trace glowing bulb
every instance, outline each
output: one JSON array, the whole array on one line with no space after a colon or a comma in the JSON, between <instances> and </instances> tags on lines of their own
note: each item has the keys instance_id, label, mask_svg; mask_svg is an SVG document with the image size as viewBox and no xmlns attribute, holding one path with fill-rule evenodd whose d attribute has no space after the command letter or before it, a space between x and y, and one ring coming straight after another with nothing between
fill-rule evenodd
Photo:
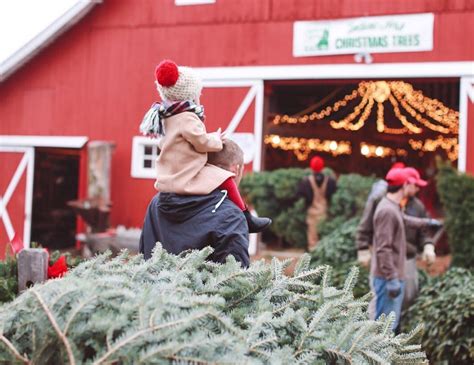
<instances>
[{"instance_id":1,"label":"glowing bulb","mask_svg":"<svg viewBox=\"0 0 474 365\"><path fill-rule=\"evenodd\" d=\"M376 146L375 153L378 157L381 157L382 156L384 151L382 147L378 146L377 148Z\"/></svg>"},{"instance_id":2,"label":"glowing bulb","mask_svg":"<svg viewBox=\"0 0 474 365\"><path fill-rule=\"evenodd\" d=\"M365 156L369 154L370 150L369 152L369 147L367 145L363 145L361 148L361 154Z\"/></svg>"},{"instance_id":3,"label":"glowing bulb","mask_svg":"<svg viewBox=\"0 0 474 365\"><path fill-rule=\"evenodd\" d=\"M336 141L331 141L329 147L332 151L336 151L338 147L338 145Z\"/></svg>"},{"instance_id":4,"label":"glowing bulb","mask_svg":"<svg viewBox=\"0 0 474 365\"><path fill-rule=\"evenodd\" d=\"M272 143L278 145L280 142L281 141L279 136L276 135L272 137Z\"/></svg>"}]
</instances>

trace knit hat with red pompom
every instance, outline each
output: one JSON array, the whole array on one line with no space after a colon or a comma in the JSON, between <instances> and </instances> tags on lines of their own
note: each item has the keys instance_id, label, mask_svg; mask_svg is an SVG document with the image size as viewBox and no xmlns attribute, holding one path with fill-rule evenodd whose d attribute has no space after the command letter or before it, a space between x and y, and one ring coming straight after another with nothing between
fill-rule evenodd
<instances>
[{"instance_id":1,"label":"knit hat with red pompom","mask_svg":"<svg viewBox=\"0 0 474 365\"><path fill-rule=\"evenodd\" d=\"M310 167L313 171L317 173L322 171L325 165L324 161L321 157L317 156L314 156L310 161Z\"/></svg>"},{"instance_id":2,"label":"knit hat with red pompom","mask_svg":"<svg viewBox=\"0 0 474 365\"><path fill-rule=\"evenodd\" d=\"M157 88L162 100L171 102L191 100L195 101L199 98L202 88L202 82L199 76L195 72L194 70L188 67L180 66L178 67L172 60L164 60L155 68L155 75L157 83Z\"/></svg>"}]
</instances>

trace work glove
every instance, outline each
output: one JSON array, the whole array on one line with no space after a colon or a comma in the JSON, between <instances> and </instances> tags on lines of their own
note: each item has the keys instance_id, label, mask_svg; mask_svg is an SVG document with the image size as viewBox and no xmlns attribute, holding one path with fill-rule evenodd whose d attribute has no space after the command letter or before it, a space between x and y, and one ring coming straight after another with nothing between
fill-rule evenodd
<instances>
[{"instance_id":1,"label":"work glove","mask_svg":"<svg viewBox=\"0 0 474 365\"><path fill-rule=\"evenodd\" d=\"M357 259L360 265L368 268L371 257L371 254L370 249L363 249L357 251Z\"/></svg>"},{"instance_id":2,"label":"work glove","mask_svg":"<svg viewBox=\"0 0 474 365\"><path fill-rule=\"evenodd\" d=\"M435 259L436 259L435 248L433 244L426 244L424 247L424 249L422 255L422 260L426 261L430 265L434 263Z\"/></svg>"},{"instance_id":3,"label":"work glove","mask_svg":"<svg viewBox=\"0 0 474 365\"><path fill-rule=\"evenodd\" d=\"M386 289L389 296L389 297L394 298L395 298L400 294L401 290L401 285L400 280L396 279L392 279L392 280L387 281L386 285Z\"/></svg>"},{"instance_id":4,"label":"work glove","mask_svg":"<svg viewBox=\"0 0 474 365\"><path fill-rule=\"evenodd\" d=\"M439 228L443 226L443 223L439 220L431 218L429 219L428 220L428 227L433 228Z\"/></svg>"}]
</instances>

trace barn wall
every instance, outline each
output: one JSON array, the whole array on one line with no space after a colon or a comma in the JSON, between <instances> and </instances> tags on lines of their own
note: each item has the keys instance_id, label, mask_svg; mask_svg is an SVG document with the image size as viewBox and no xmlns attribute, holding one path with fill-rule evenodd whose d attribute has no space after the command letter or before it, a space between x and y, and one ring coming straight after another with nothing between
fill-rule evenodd
<instances>
[{"instance_id":1,"label":"barn wall","mask_svg":"<svg viewBox=\"0 0 474 365\"><path fill-rule=\"evenodd\" d=\"M152 180L130 178L131 143L144 112L157 97L153 84L153 68L162 58L171 58L179 63L198 67L303 64L337 64L354 62L352 55L294 58L292 54L293 21L311 19L317 20L361 16L423 12L435 12L434 50L430 52L373 54L375 63L392 62L429 62L474 60L474 47L471 40L464 43L459 41L474 33L474 1L430 1L420 0L381 2L377 0L338 1L336 7L334 0L261 0L257 1L217 0L216 4L210 5L176 7L173 0L106 0L81 21L0 85L0 134L31 135L86 135L92 140L114 140L117 146L113 159L112 176L113 224L140 226L145 208L154 193ZM232 91L228 99L212 100L213 91L203 97L209 115L208 128L213 131L235 110L239 93L245 96L245 90ZM252 128L253 112L252 107L244 121L241 132ZM469 122L470 136L474 127L472 116ZM468 161L469 169L474 164Z\"/></svg>"}]
</instances>

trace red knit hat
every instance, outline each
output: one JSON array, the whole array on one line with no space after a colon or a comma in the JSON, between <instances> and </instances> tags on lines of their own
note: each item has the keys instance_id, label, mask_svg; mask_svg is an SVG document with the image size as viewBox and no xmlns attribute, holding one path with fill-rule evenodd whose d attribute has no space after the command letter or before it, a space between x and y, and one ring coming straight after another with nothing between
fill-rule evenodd
<instances>
[{"instance_id":1,"label":"red knit hat","mask_svg":"<svg viewBox=\"0 0 474 365\"><path fill-rule=\"evenodd\" d=\"M310 162L310 167L313 171L317 173L322 171L325 165L324 161L321 157L317 156L316 156L312 158Z\"/></svg>"},{"instance_id":2,"label":"red knit hat","mask_svg":"<svg viewBox=\"0 0 474 365\"><path fill-rule=\"evenodd\" d=\"M200 78L196 72L191 68L183 66L179 66L174 62L170 60L164 60L155 68L155 76L157 83L158 92L163 100L173 102L191 100L196 101L200 96L202 88L202 83Z\"/></svg>"}]
</instances>

